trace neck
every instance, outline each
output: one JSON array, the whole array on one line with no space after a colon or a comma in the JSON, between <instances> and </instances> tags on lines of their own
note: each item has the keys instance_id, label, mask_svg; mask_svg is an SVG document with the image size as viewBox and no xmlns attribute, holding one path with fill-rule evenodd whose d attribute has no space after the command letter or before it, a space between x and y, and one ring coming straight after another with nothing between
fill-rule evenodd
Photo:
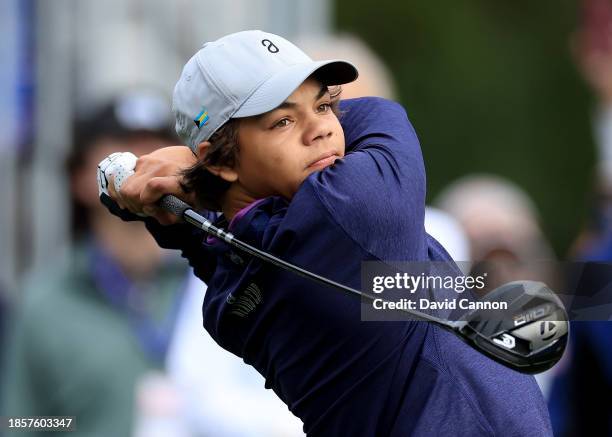
<instances>
[{"instance_id":1,"label":"neck","mask_svg":"<svg viewBox=\"0 0 612 437\"><path fill-rule=\"evenodd\" d=\"M246 190L245 190L243 186L238 183L233 183L228 190L224 193L222 201L222 211L227 220L230 221L239 211L258 199Z\"/></svg>"}]
</instances>

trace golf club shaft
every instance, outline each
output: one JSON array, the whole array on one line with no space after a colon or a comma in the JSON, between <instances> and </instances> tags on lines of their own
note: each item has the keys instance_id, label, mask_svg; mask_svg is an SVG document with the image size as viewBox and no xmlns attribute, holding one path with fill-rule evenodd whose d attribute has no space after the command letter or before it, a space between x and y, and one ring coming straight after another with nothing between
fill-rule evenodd
<instances>
[{"instance_id":1,"label":"golf club shaft","mask_svg":"<svg viewBox=\"0 0 612 437\"><path fill-rule=\"evenodd\" d=\"M158 203L160 207L182 218L187 222L203 230L210 235L214 236L243 251L279 267L297 274L301 276L343 291L355 295L372 300L376 298L365 293L334 281L294 265L235 238L234 235L214 226L211 221L198 214L192 207L175 196L171 195L165 195ZM399 310L421 320L433 322L455 331L458 327L457 323L441 319L415 310L405 309Z\"/></svg>"},{"instance_id":2,"label":"golf club shaft","mask_svg":"<svg viewBox=\"0 0 612 437\"><path fill-rule=\"evenodd\" d=\"M527 373L536 373L546 370L559 360L565 347L565 341L554 340L549 349L551 356L539 356L540 361L535 361L512 350L495 343L495 338L484 337L478 328L471 325L469 320L462 320L452 321L440 318L415 310L402 308L397 310L407 314L415 319L434 323L438 326L453 333L460 339L476 350L503 365L520 372ZM243 251L279 267L297 274L301 276L345 292L372 300L376 299L368 294L344 285L296 266L239 240L232 234L214 226L211 221L203 217L195 211L187 204L174 196L167 195L160 200L159 205L164 209L182 218L191 224ZM499 333L494 334L499 338ZM386 302L383 298L379 300ZM563 339L567 339L567 334Z\"/></svg>"}]
</instances>

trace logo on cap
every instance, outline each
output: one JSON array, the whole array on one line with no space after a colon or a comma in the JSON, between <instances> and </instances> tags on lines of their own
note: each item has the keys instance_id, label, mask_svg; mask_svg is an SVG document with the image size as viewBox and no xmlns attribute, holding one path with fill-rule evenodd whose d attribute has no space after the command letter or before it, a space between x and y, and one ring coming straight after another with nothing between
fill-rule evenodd
<instances>
[{"instance_id":1,"label":"logo on cap","mask_svg":"<svg viewBox=\"0 0 612 437\"><path fill-rule=\"evenodd\" d=\"M194 122L199 129L202 125L206 125L209 120L209 115L207 110L203 108L201 112L198 114L194 120Z\"/></svg>"},{"instance_id":2,"label":"logo on cap","mask_svg":"<svg viewBox=\"0 0 612 437\"><path fill-rule=\"evenodd\" d=\"M262 45L267 48L268 51L272 53L277 53L279 52L279 48L273 43L269 39L265 39L261 41Z\"/></svg>"}]
</instances>

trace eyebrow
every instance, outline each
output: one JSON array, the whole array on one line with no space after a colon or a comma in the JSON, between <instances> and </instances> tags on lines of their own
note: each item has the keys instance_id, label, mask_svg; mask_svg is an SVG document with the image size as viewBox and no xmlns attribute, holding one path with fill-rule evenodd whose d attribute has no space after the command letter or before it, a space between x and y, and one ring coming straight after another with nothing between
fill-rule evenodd
<instances>
[{"instance_id":1,"label":"eyebrow","mask_svg":"<svg viewBox=\"0 0 612 437\"><path fill-rule=\"evenodd\" d=\"M276 108L274 110L280 109L293 108L297 106L297 103L293 102L287 100L282 103ZM328 87L325 85L321 85L321 87L319 91L314 100L315 101L319 100L322 97L328 92Z\"/></svg>"}]
</instances>

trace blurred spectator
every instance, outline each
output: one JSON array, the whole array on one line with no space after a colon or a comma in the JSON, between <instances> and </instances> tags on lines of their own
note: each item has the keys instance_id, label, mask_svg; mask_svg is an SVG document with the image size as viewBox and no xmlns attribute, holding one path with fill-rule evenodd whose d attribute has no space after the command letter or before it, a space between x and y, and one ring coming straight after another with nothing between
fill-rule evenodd
<instances>
[{"instance_id":1,"label":"blurred spectator","mask_svg":"<svg viewBox=\"0 0 612 437\"><path fill-rule=\"evenodd\" d=\"M126 95L77 123L74 149L69 164L70 187L74 206L74 248L69 259L50 259L47 270L32 273L19 299L15 323L11 330L6 371L2 387L4 407L3 415L59 415L76 416L77 435L100 436L131 434L134 411L134 388L138 379L150 369L162 367L187 274L186 266L169 253L162 251L142 226L124 222L104 212L98 198L95 174L97 163L109 153L128 150L140 155L174 143L174 133L170 125L167 101L154 94L139 93Z\"/></svg>"},{"instance_id":2,"label":"blurred spectator","mask_svg":"<svg viewBox=\"0 0 612 437\"><path fill-rule=\"evenodd\" d=\"M550 261L554 259L554 254L539 225L536 207L526 193L514 184L500 177L489 175L470 175L456 181L440 193L434 202L439 208L458 220L467 234L471 250L470 260L474 262L473 270L486 269L487 275L487 285L489 290L509 281L523 279L542 280L550 285L550 272L541 270L547 266L543 261Z\"/></svg>"},{"instance_id":3,"label":"blurred spectator","mask_svg":"<svg viewBox=\"0 0 612 437\"><path fill-rule=\"evenodd\" d=\"M595 170L595 187L592 199L591 217L587 227L576 241L573 250L574 255L586 252L603 238L612 238L612 0L584 0L582 4L580 24L571 40L571 46L578 69L595 94L597 101L593 122L594 136L597 148L597 164Z\"/></svg>"},{"instance_id":4,"label":"blurred spectator","mask_svg":"<svg viewBox=\"0 0 612 437\"><path fill-rule=\"evenodd\" d=\"M591 250L591 246L600 244L601 239L612 238L612 0L583 0L580 25L572 37L571 45L578 69L595 94L596 106L593 118L593 128L597 151L597 162L595 170L595 181L590 220L586 228L576 241L573 250L574 255L581 254Z\"/></svg>"},{"instance_id":5,"label":"blurred spectator","mask_svg":"<svg viewBox=\"0 0 612 437\"><path fill-rule=\"evenodd\" d=\"M584 273L578 286L592 294L602 290L609 290L612 283L612 195L612 0L583 0L579 25L571 41L578 68L596 96L597 106L594 118L594 135L598 152L595 176L596 180L591 211L591 219L586 228L575 241L570 256L581 261L607 263L596 266L584 265ZM571 335L566 364L557 375L553 383L549 406L553 428L557 437L568 437L587 435L612 436L612 352L609 346L612 341L612 324L608 321L582 321L571 323Z\"/></svg>"}]
</instances>

